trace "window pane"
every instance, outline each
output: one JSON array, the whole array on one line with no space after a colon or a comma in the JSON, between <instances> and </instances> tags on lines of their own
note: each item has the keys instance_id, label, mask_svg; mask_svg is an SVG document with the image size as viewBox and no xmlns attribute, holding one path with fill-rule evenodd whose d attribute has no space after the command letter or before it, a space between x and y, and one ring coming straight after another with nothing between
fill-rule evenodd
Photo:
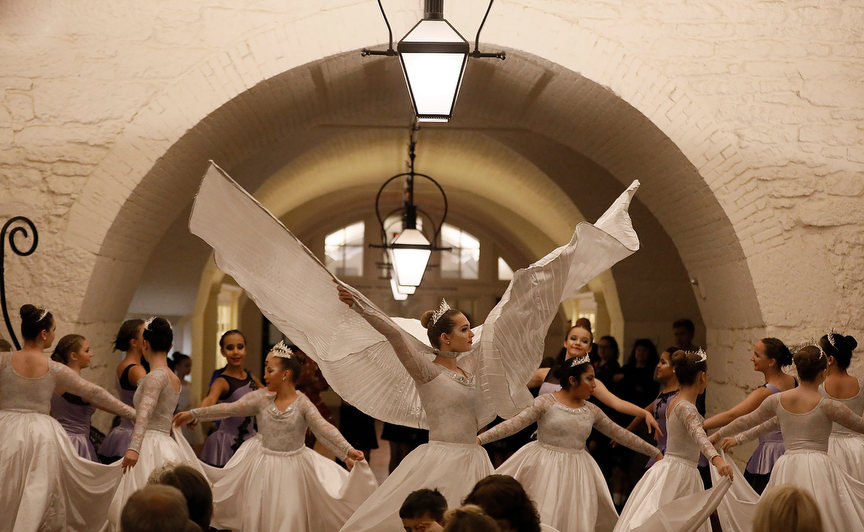
<instances>
[{"instance_id":1,"label":"window pane","mask_svg":"<svg viewBox=\"0 0 864 532\"><path fill-rule=\"evenodd\" d=\"M325 236L325 266L333 273L338 276L363 276L363 257L365 224L361 221L342 228Z\"/></svg>"},{"instance_id":2,"label":"window pane","mask_svg":"<svg viewBox=\"0 0 864 532\"><path fill-rule=\"evenodd\" d=\"M498 260L498 279L501 280L509 281L513 279L513 271L512 269L503 258L499 257Z\"/></svg>"}]
</instances>

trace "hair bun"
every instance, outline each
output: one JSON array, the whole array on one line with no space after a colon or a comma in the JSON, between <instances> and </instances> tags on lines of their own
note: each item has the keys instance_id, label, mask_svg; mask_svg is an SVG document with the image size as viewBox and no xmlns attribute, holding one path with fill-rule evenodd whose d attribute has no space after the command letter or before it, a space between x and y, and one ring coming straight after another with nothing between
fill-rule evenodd
<instances>
[{"instance_id":1,"label":"hair bun","mask_svg":"<svg viewBox=\"0 0 864 532\"><path fill-rule=\"evenodd\" d=\"M851 335L843 336L843 341L849 351L852 351L857 348L858 344L857 340Z\"/></svg>"},{"instance_id":2,"label":"hair bun","mask_svg":"<svg viewBox=\"0 0 864 532\"><path fill-rule=\"evenodd\" d=\"M39 311L34 305L30 304L25 304L20 307L19 313L22 320L25 320L29 318L33 320L33 321L37 321Z\"/></svg>"},{"instance_id":3,"label":"hair bun","mask_svg":"<svg viewBox=\"0 0 864 532\"><path fill-rule=\"evenodd\" d=\"M431 310L427 310L421 315L420 320L421 325L426 329L429 329L432 325L432 317L435 311Z\"/></svg>"}]
</instances>

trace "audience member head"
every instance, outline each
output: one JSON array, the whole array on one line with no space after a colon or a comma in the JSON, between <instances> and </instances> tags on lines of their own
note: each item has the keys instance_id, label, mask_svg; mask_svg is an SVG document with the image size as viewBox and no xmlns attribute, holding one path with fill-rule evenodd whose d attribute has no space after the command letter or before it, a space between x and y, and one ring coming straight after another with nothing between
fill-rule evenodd
<instances>
[{"instance_id":1,"label":"audience member head","mask_svg":"<svg viewBox=\"0 0 864 532\"><path fill-rule=\"evenodd\" d=\"M425 529L424 524L433 521L443 525L444 521L444 514L447 510L447 502L443 495L437 490L429 489L419 489L409 494L406 498L399 510L399 514L406 532L412 532Z\"/></svg>"},{"instance_id":2,"label":"audience member head","mask_svg":"<svg viewBox=\"0 0 864 532\"><path fill-rule=\"evenodd\" d=\"M673 369L671 358L672 354L679 350L674 346L670 346L663 351L660 355L655 369L654 380L660 383L667 383L670 379L675 378L674 367Z\"/></svg>"},{"instance_id":3,"label":"audience member head","mask_svg":"<svg viewBox=\"0 0 864 532\"><path fill-rule=\"evenodd\" d=\"M480 480L464 500L462 504L474 504L480 507L491 517L495 520L502 532L540 532L540 518L535 506L519 482L512 477L505 475L492 474Z\"/></svg>"},{"instance_id":4,"label":"audience member head","mask_svg":"<svg viewBox=\"0 0 864 532\"><path fill-rule=\"evenodd\" d=\"M422 326L427 329L427 335L432 347L445 351L464 352L471 350L471 340L474 335L470 328L469 320L460 310L452 309L443 310L440 306L438 310L428 310L422 314L420 321Z\"/></svg>"},{"instance_id":5,"label":"audience member head","mask_svg":"<svg viewBox=\"0 0 864 532\"><path fill-rule=\"evenodd\" d=\"M681 349L686 350L693 347L693 340L695 333L695 326L692 320L685 318L674 321L672 326L676 346Z\"/></svg>"},{"instance_id":6,"label":"audience member head","mask_svg":"<svg viewBox=\"0 0 864 532\"><path fill-rule=\"evenodd\" d=\"M616 339L612 336L607 335L600 338L597 343L598 345L598 352L602 361L605 363L618 361L620 353L619 346Z\"/></svg>"},{"instance_id":7,"label":"audience member head","mask_svg":"<svg viewBox=\"0 0 864 532\"><path fill-rule=\"evenodd\" d=\"M171 325L166 319L159 317L153 317L145 322L142 336L146 346L149 346L150 351L156 353L166 353L171 349L173 342L173 331Z\"/></svg>"},{"instance_id":8,"label":"audience member head","mask_svg":"<svg viewBox=\"0 0 864 532\"><path fill-rule=\"evenodd\" d=\"M823 371L827 369L827 357L822 349L817 346L810 345L801 348L795 352L793 359L798 375L801 380L810 382L820 380L820 376L824 377Z\"/></svg>"},{"instance_id":9,"label":"audience member head","mask_svg":"<svg viewBox=\"0 0 864 532\"><path fill-rule=\"evenodd\" d=\"M142 344L142 336L144 320L138 319L131 319L123 322L115 338L113 346L115 350L127 352L136 348L140 351Z\"/></svg>"},{"instance_id":10,"label":"audience member head","mask_svg":"<svg viewBox=\"0 0 864 532\"><path fill-rule=\"evenodd\" d=\"M159 485L147 485L130 496L122 510L121 519L121 532L151 532L155 530L162 532L186 532L189 519L186 502L181 492L173 486Z\"/></svg>"},{"instance_id":11,"label":"audience member head","mask_svg":"<svg viewBox=\"0 0 864 532\"><path fill-rule=\"evenodd\" d=\"M820 340L820 345L827 356L833 357L835 363L839 369L846 370L850 365L854 349L857 348L857 341L852 335L846 336L834 333L830 333L823 336Z\"/></svg>"},{"instance_id":12,"label":"audience member head","mask_svg":"<svg viewBox=\"0 0 864 532\"><path fill-rule=\"evenodd\" d=\"M823 524L819 509L813 497L806 491L792 485L785 485L770 489L765 492L757 505L753 520L753 532L823 532Z\"/></svg>"},{"instance_id":13,"label":"audience member head","mask_svg":"<svg viewBox=\"0 0 864 532\"><path fill-rule=\"evenodd\" d=\"M672 354L671 361L674 372L679 382L680 386L696 386L703 389L706 383L707 360L703 360L699 353L677 350Z\"/></svg>"},{"instance_id":14,"label":"audience member head","mask_svg":"<svg viewBox=\"0 0 864 532\"><path fill-rule=\"evenodd\" d=\"M192 361L188 355L180 352L174 352L169 359L169 365L178 377L182 380L191 373Z\"/></svg>"},{"instance_id":15,"label":"audience member head","mask_svg":"<svg viewBox=\"0 0 864 532\"><path fill-rule=\"evenodd\" d=\"M780 370L784 367L791 365L793 360L792 353L782 341L776 338L770 337L762 339L755 344L753 358L755 365L759 358L763 356L769 361L773 361L773 365Z\"/></svg>"},{"instance_id":16,"label":"audience member head","mask_svg":"<svg viewBox=\"0 0 864 532\"><path fill-rule=\"evenodd\" d=\"M21 306L19 312L21 320L20 330L23 338L26 341L34 342L38 340L42 342L44 347L49 347L53 343L55 324L52 313L45 309L39 308L31 304L26 304Z\"/></svg>"},{"instance_id":17,"label":"audience member head","mask_svg":"<svg viewBox=\"0 0 864 532\"><path fill-rule=\"evenodd\" d=\"M188 518L200 527L204 531L209 530L213 509L213 496L211 488L208 482L200 472L190 466L169 464L161 468L154 470L148 480L148 484L171 486L179 490L185 499L186 506L188 511Z\"/></svg>"},{"instance_id":18,"label":"audience member head","mask_svg":"<svg viewBox=\"0 0 864 532\"><path fill-rule=\"evenodd\" d=\"M89 343L83 336L76 334L69 334L61 338L58 342L51 356L52 360L68 366L71 362L82 368L89 366L91 356Z\"/></svg>"},{"instance_id":19,"label":"audience member head","mask_svg":"<svg viewBox=\"0 0 864 532\"><path fill-rule=\"evenodd\" d=\"M649 339L643 338L635 340L633 348L627 362L627 366L651 368L655 367L659 358L655 344Z\"/></svg>"},{"instance_id":20,"label":"audience member head","mask_svg":"<svg viewBox=\"0 0 864 532\"><path fill-rule=\"evenodd\" d=\"M502 530L493 518L486 514L481 507L471 504L465 504L467 505L447 511L445 518L446 525L443 527L444 532L501 532Z\"/></svg>"}]
</instances>

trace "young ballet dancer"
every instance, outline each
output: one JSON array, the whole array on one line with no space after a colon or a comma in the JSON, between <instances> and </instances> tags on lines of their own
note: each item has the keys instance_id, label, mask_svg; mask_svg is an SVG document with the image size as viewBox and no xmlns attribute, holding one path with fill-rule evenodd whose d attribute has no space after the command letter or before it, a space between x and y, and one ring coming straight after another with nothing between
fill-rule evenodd
<instances>
[{"instance_id":1,"label":"young ballet dancer","mask_svg":"<svg viewBox=\"0 0 864 532\"><path fill-rule=\"evenodd\" d=\"M58 386L51 398L51 414L63 427L80 456L92 461L98 461L95 449L90 439L91 418L96 408L78 396ZM88 367L91 359L90 344L82 335L72 334L61 337L50 358L72 369L79 376L82 369Z\"/></svg>"}]
</instances>

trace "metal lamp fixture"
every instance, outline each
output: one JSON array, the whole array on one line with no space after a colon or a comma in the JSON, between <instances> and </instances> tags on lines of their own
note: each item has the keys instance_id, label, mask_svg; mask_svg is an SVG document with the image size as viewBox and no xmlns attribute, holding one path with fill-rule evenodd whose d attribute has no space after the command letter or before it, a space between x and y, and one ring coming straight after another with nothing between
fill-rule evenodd
<instances>
[{"instance_id":1,"label":"metal lamp fixture","mask_svg":"<svg viewBox=\"0 0 864 532\"><path fill-rule=\"evenodd\" d=\"M385 266L389 267L391 275L390 284L395 299L404 300L408 295L413 294L422 281L432 251L450 250L451 248L439 247L435 245L442 226L446 218L448 206L446 195L440 185L430 176L415 172L414 167L416 143L416 135L419 129L415 121L412 127L409 145L409 167L408 172L397 174L386 180L379 189L376 198L376 215L381 226L382 244L370 244L370 247L386 249L388 262ZM418 208L414 203L414 182L417 177L428 180L436 186L443 199L444 208L440 221L433 228L431 239L418 228L417 220ZM381 199L382 193L387 185L399 178L404 178L403 199L402 205L384 217L381 212ZM388 240L385 219L399 212L402 220L402 227L392 240Z\"/></svg>"},{"instance_id":2,"label":"metal lamp fixture","mask_svg":"<svg viewBox=\"0 0 864 532\"><path fill-rule=\"evenodd\" d=\"M491 57L505 59L505 52L483 53L478 51L480 32L494 0L491 0L475 39L475 49L471 53L469 44L443 16L443 0L424 0L424 17L399 42L394 52L392 44L392 33L380 0L379 5L390 35L390 46L384 51L362 50L361 55L399 55L402 68L417 120L423 122L447 122L452 116L468 57Z\"/></svg>"}]
</instances>

